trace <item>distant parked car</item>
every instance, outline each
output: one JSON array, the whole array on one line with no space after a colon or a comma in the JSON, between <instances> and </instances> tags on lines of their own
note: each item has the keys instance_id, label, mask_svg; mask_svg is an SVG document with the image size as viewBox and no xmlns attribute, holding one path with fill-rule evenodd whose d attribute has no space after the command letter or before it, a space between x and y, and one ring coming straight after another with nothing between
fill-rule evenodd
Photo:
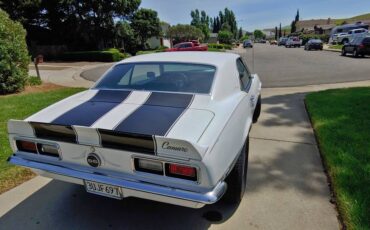
<instances>
[{"instance_id":1,"label":"distant parked car","mask_svg":"<svg viewBox=\"0 0 370 230\"><path fill-rule=\"evenodd\" d=\"M354 29L347 32L349 33L343 34L338 35L336 39L338 43L343 44L347 43L354 38L359 36L363 36L363 35L368 33L368 30L363 28L359 28L361 29Z\"/></svg>"},{"instance_id":2,"label":"distant parked car","mask_svg":"<svg viewBox=\"0 0 370 230\"><path fill-rule=\"evenodd\" d=\"M304 49L307 50L323 50L323 44L322 40L318 39L310 39L305 45Z\"/></svg>"},{"instance_id":3,"label":"distant parked car","mask_svg":"<svg viewBox=\"0 0 370 230\"><path fill-rule=\"evenodd\" d=\"M340 35L344 33L345 34L349 34L347 33L351 30L364 28L362 29L369 29L369 25L361 22L358 22L354 24L348 24L335 27L331 30L329 41L330 44L338 43L337 38Z\"/></svg>"},{"instance_id":4,"label":"distant parked car","mask_svg":"<svg viewBox=\"0 0 370 230\"><path fill-rule=\"evenodd\" d=\"M182 51L207 51L208 49L208 47L197 44L193 42L185 42L177 44L172 48L170 48L166 50L167 52Z\"/></svg>"},{"instance_id":5,"label":"distant parked car","mask_svg":"<svg viewBox=\"0 0 370 230\"><path fill-rule=\"evenodd\" d=\"M287 37L282 37L279 39L278 46L285 46L286 42L288 39Z\"/></svg>"},{"instance_id":6,"label":"distant parked car","mask_svg":"<svg viewBox=\"0 0 370 230\"><path fill-rule=\"evenodd\" d=\"M289 37L287 41L286 42L285 47L289 48L294 47L299 47L301 46L301 42L299 38L300 37Z\"/></svg>"},{"instance_id":7,"label":"distant parked car","mask_svg":"<svg viewBox=\"0 0 370 230\"><path fill-rule=\"evenodd\" d=\"M353 39L348 43L344 44L344 45L341 52L342 56L346 56L347 53L349 53L353 54L354 57L362 56L363 57L366 55L370 55L370 36L366 36L368 37L357 37Z\"/></svg>"},{"instance_id":8,"label":"distant parked car","mask_svg":"<svg viewBox=\"0 0 370 230\"><path fill-rule=\"evenodd\" d=\"M270 42L270 45L277 45L279 43L275 40L270 40L269 44Z\"/></svg>"},{"instance_id":9,"label":"distant parked car","mask_svg":"<svg viewBox=\"0 0 370 230\"><path fill-rule=\"evenodd\" d=\"M253 48L253 44L251 40L245 40L243 43L243 48L247 48L248 47Z\"/></svg>"}]
</instances>

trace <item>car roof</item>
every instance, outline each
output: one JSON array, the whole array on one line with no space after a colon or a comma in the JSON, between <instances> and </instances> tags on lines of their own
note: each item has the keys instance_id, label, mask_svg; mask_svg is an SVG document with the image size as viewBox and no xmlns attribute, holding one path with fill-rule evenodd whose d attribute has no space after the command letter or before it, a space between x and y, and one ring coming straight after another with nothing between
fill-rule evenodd
<instances>
[{"instance_id":1,"label":"car roof","mask_svg":"<svg viewBox=\"0 0 370 230\"><path fill-rule=\"evenodd\" d=\"M131 57L119 62L120 63L124 63L147 62L174 62L191 63L195 63L212 65L218 67L222 67L226 62L234 61L241 56L237 55L239 54L229 53L216 52L196 51L187 51L185 52L167 52L148 54L140 55Z\"/></svg>"}]
</instances>

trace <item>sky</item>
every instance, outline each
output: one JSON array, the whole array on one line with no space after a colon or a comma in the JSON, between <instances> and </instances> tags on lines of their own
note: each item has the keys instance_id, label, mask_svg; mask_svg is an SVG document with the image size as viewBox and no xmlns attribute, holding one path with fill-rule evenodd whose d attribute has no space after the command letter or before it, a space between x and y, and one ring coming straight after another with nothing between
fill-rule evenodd
<instances>
[{"instance_id":1,"label":"sky","mask_svg":"<svg viewBox=\"0 0 370 230\"><path fill-rule=\"evenodd\" d=\"M345 18L355 16L361 14L370 13L370 0L302 0L298 1L290 0L142 0L141 7L153 9L158 12L160 19L173 25L180 23L185 24L189 24L191 20L190 13L193 9L205 10L209 16L217 16L219 11L227 7L235 12L238 26L248 31L252 31L255 29L273 28L281 23L284 26L289 25L295 16L297 9L299 9L301 19L334 18Z\"/></svg>"}]
</instances>

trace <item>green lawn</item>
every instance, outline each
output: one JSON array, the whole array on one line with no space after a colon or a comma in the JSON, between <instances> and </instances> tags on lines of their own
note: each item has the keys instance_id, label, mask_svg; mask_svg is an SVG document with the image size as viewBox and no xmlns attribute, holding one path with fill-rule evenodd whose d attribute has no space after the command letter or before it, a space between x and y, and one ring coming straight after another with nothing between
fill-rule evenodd
<instances>
[{"instance_id":1,"label":"green lawn","mask_svg":"<svg viewBox=\"0 0 370 230\"><path fill-rule=\"evenodd\" d=\"M49 105L84 89L68 88L61 89L45 92L5 96L0 96L0 168L0 194L30 178L34 175L28 170L22 168L9 165L6 160L12 154L9 144L7 134L7 121L10 119L23 119Z\"/></svg>"},{"instance_id":2,"label":"green lawn","mask_svg":"<svg viewBox=\"0 0 370 230\"><path fill-rule=\"evenodd\" d=\"M339 45L330 45L329 48L332 49L336 49L341 50L343 46L344 45L337 44Z\"/></svg>"},{"instance_id":3,"label":"green lawn","mask_svg":"<svg viewBox=\"0 0 370 230\"><path fill-rule=\"evenodd\" d=\"M322 155L334 188L337 199L338 207L341 214L348 229L370 229L370 88L353 88L349 89L330 90L309 94L306 98L306 102L318 139Z\"/></svg>"}]
</instances>

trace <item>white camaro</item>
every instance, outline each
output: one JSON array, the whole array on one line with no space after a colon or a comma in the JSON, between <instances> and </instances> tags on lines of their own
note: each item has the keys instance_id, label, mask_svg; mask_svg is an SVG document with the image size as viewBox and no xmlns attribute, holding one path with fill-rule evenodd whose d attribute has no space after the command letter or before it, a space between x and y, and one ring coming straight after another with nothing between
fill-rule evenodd
<instances>
[{"instance_id":1,"label":"white camaro","mask_svg":"<svg viewBox=\"0 0 370 230\"><path fill-rule=\"evenodd\" d=\"M108 70L100 80L90 89L72 96L48 107L22 121L18 120L10 120L8 124L10 142L14 153L9 159L10 163L30 168L41 175L73 183L84 185L88 192L119 199L131 196L189 207L197 208L216 202L225 194L225 200L232 202L240 202L245 190L248 159L248 136L252 123L257 121L261 106L260 92L261 83L257 74L251 74L239 55L228 53L200 52L172 52L144 55L130 58L118 63Z\"/></svg>"}]
</instances>

